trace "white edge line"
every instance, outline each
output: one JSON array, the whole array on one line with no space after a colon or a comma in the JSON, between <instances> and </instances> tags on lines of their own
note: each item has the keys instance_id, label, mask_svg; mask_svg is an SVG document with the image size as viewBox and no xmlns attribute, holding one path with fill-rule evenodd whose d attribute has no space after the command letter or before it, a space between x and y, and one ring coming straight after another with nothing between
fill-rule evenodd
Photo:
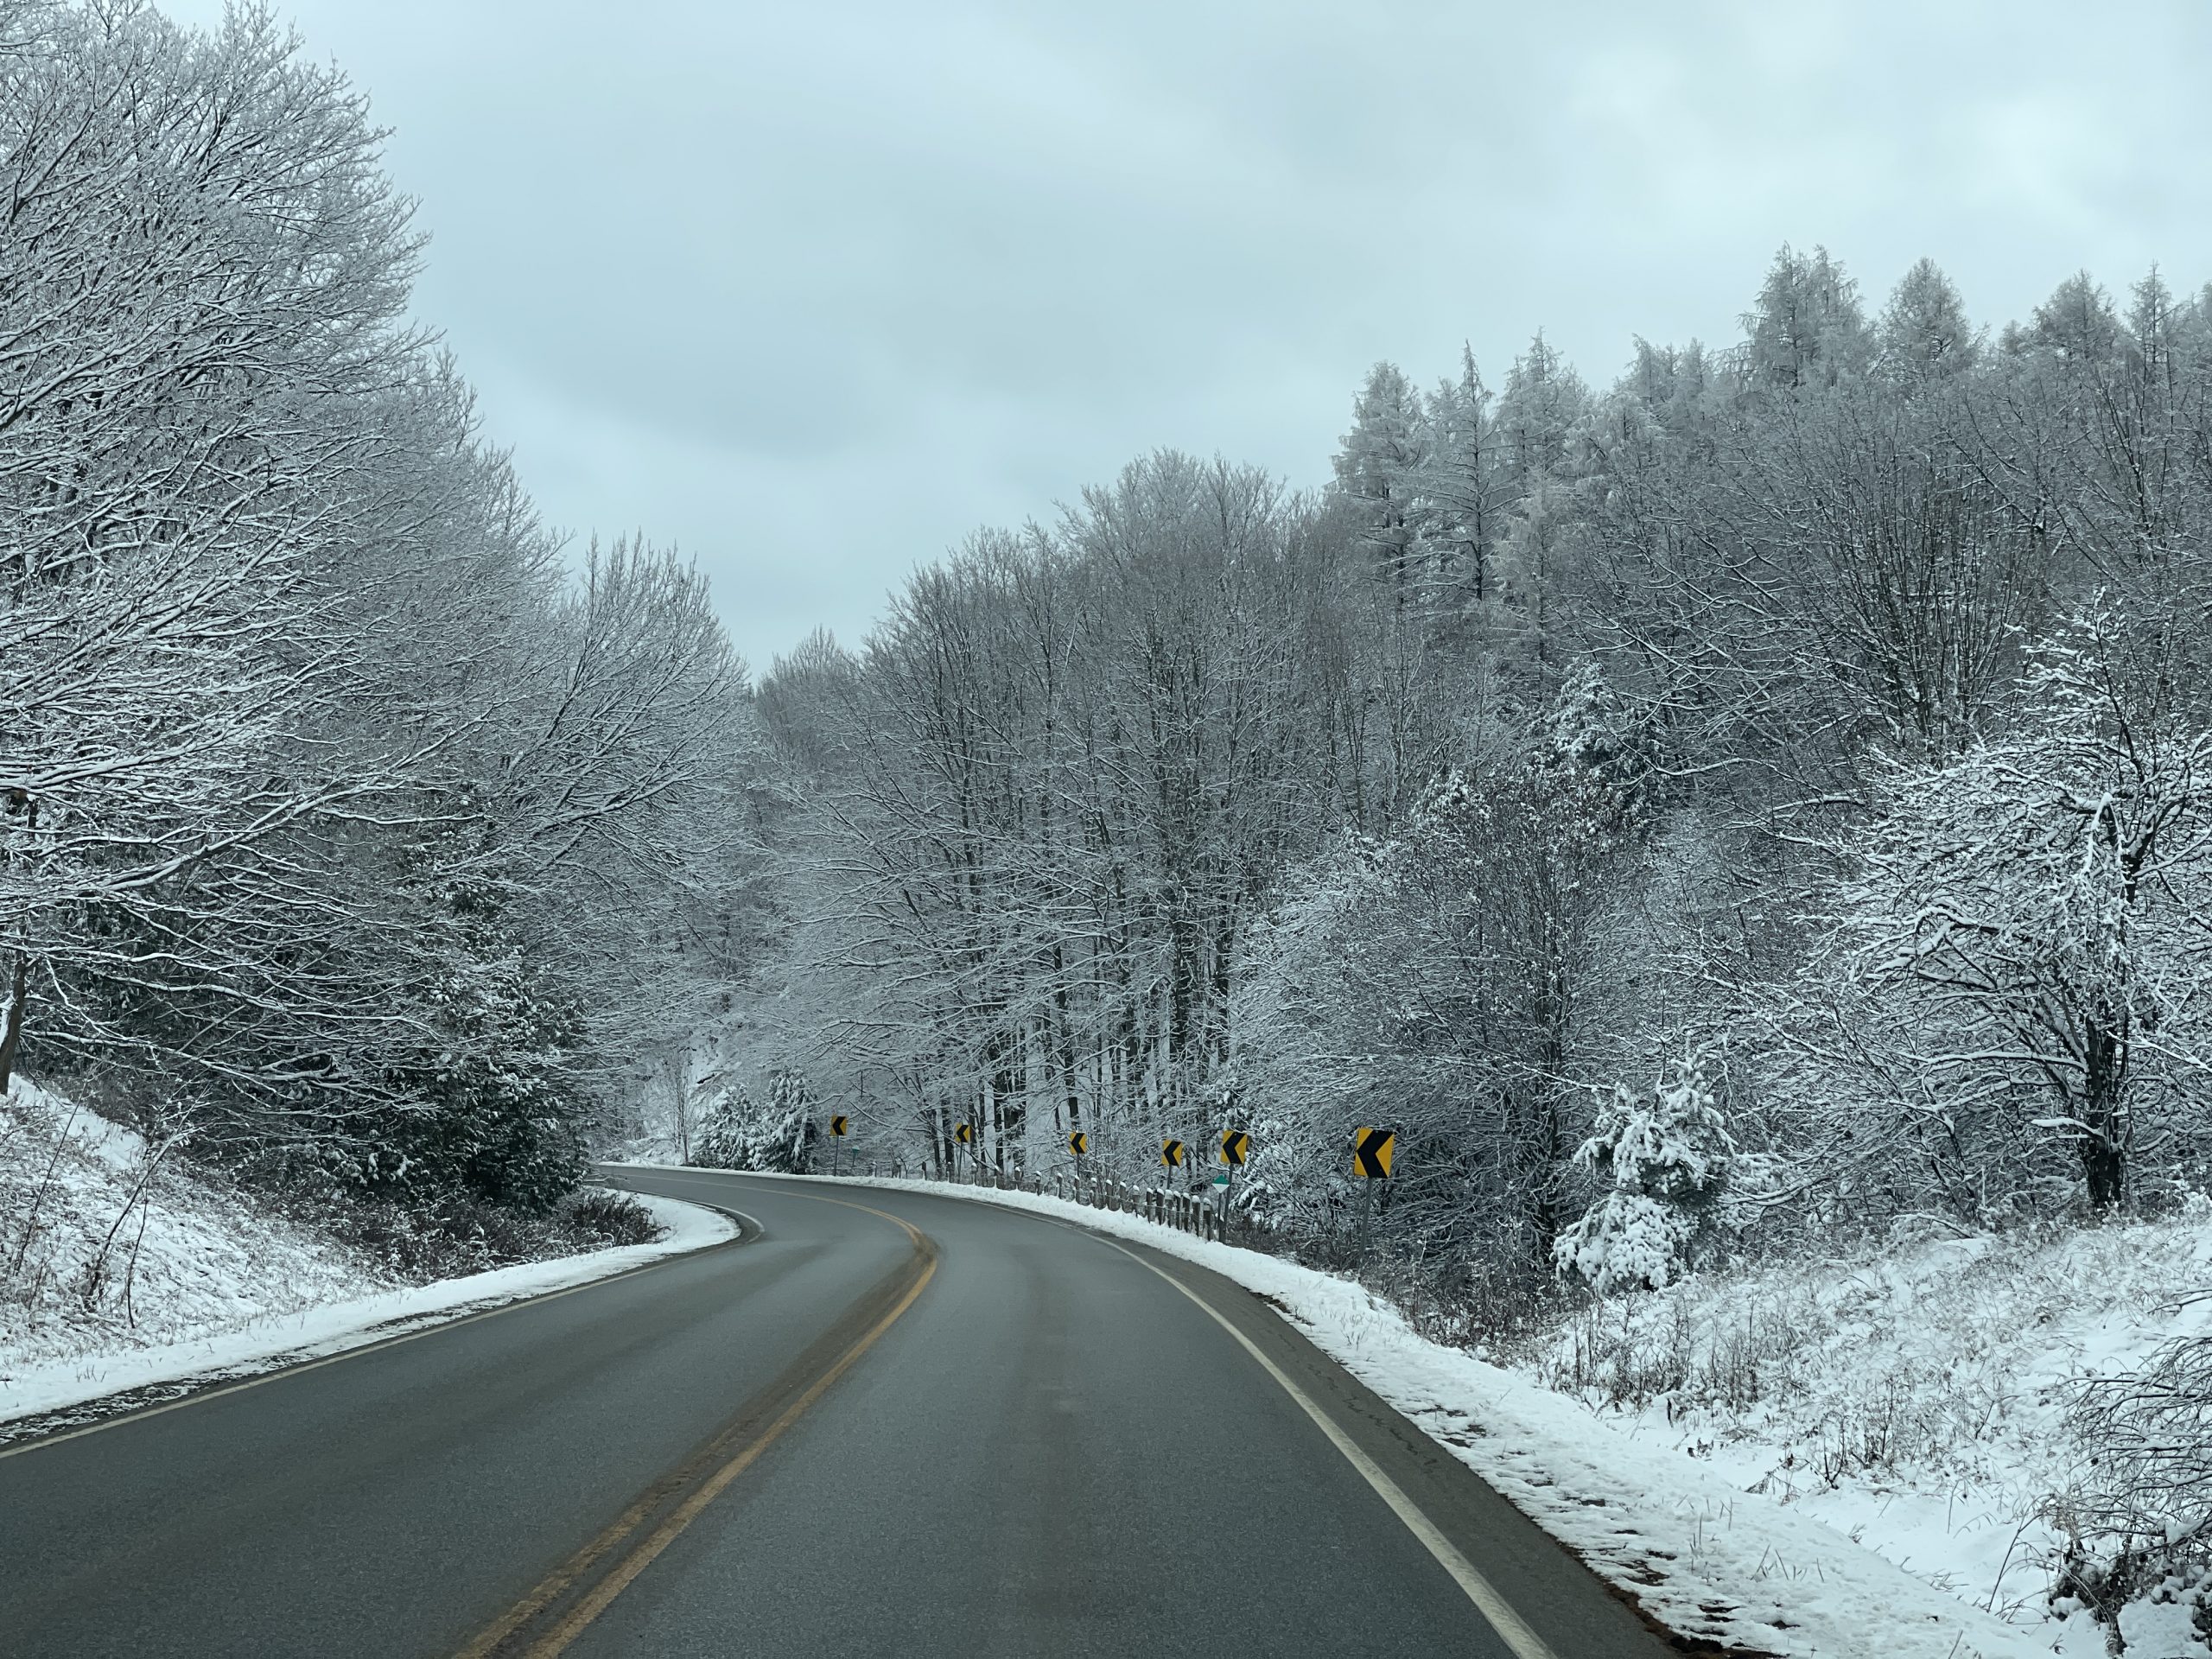
<instances>
[{"instance_id":1,"label":"white edge line","mask_svg":"<svg viewBox=\"0 0 2212 1659\"><path fill-rule=\"evenodd\" d=\"M1359 1446L1326 1412L1236 1326L1182 1281L1128 1249L1109 1236L1082 1229L1166 1281L1228 1332L1312 1420L1452 1577L1483 1617L1518 1659L1557 1659L1557 1656L1532 1630L1491 1584L1363 1449Z\"/></svg>"},{"instance_id":2,"label":"white edge line","mask_svg":"<svg viewBox=\"0 0 2212 1659\"><path fill-rule=\"evenodd\" d=\"M1110 1246L1167 1282L1218 1324L1303 1410L1452 1578L1516 1659L1558 1659L1558 1656L1527 1624L1487 1579L1362 1447L1308 1395L1236 1325L1184 1282L1107 1234L1058 1217L1010 1205L997 1206L1076 1231ZM766 1173L639 1163L628 1167L707 1175ZM609 1162L601 1168L620 1167Z\"/></svg>"},{"instance_id":3,"label":"white edge line","mask_svg":"<svg viewBox=\"0 0 2212 1659\"><path fill-rule=\"evenodd\" d=\"M185 1395L158 1405L124 1412L61 1433L35 1437L0 1447L0 1461L199 1404L441 1333L503 1314L599 1287L689 1258L703 1251L743 1241L741 1232L738 1240L723 1239L553 1290L521 1296L491 1307L433 1322L413 1331L364 1342L314 1359L295 1363L278 1363L258 1375ZM751 1216L729 1207L702 1205L735 1217L765 1233L762 1224ZM60 1412L97 1404L100 1395L89 1400L50 1409ZM13 1420L0 1420L0 1429L43 1414L35 1411ZM136 1388L154 1388L173 1379L156 1379Z\"/></svg>"}]
</instances>

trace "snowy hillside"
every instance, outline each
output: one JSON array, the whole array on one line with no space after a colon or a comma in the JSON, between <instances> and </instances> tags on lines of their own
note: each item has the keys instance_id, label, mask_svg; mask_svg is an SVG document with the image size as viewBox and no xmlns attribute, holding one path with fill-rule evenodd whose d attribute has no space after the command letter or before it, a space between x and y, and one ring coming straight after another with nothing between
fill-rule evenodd
<instances>
[{"instance_id":1,"label":"snowy hillside","mask_svg":"<svg viewBox=\"0 0 2212 1659\"><path fill-rule=\"evenodd\" d=\"M2179 1218L2032 1236L1929 1240L1884 1252L1697 1278L1662 1291L1604 1302L1560 1332L1522 1370L1580 1399L1633 1434L1705 1463L1733 1486L1784 1501L1970 1603L2031 1627L2055 1616L2050 1596L2068 1544L2066 1497L2100 1453L2067 1411L2083 1379L2134 1371L2169 1338L2202 1334L2212 1319L2203 1292L2212 1268L2212 1205L2199 1198ZM2193 1631L2183 1586L2168 1583L2140 1597L2120 1616L2129 1651L2177 1659L2212 1653ZM2061 1652L2103 1654L2102 1634L2062 1601Z\"/></svg>"},{"instance_id":2,"label":"snowy hillside","mask_svg":"<svg viewBox=\"0 0 2212 1659\"><path fill-rule=\"evenodd\" d=\"M19 1077L0 1100L0 1419L54 1409L154 1382L249 1371L299 1355L353 1345L367 1330L434 1322L454 1309L503 1303L709 1244L730 1235L730 1223L696 1208L583 1189L543 1214L517 1214L480 1205L413 1209L333 1193L289 1217L269 1194L243 1190L79 1103Z\"/></svg>"},{"instance_id":3,"label":"snowy hillside","mask_svg":"<svg viewBox=\"0 0 2212 1659\"><path fill-rule=\"evenodd\" d=\"M264 1316L360 1296L402 1282L365 1254L262 1209L169 1158L161 1158L142 1136L21 1078L0 1102L0 1383L19 1368L78 1355L162 1345L235 1327Z\"/></svg>"}]
</instances>

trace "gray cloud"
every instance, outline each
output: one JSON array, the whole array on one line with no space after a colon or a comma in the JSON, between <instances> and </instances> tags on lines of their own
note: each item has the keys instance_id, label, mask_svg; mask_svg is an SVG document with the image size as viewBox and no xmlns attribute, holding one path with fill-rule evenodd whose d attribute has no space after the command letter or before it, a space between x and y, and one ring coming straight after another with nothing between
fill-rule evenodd
<instances>
[{"instance_id":1,"label":"gray cloud","mask_svg":"<svg viewBox=\"0 0 2212 1659\"><path fill-rule=\"evenodd\" d=\"M1220 452L1319 482L1365 366L1384 356L1430 380L1470 341L1494 381L1539 326L1600 382L1624 362L1633 338L1727 340L1777 244L1825 242L1878 298L1915 257L1936 257L1986 321L2021 315L2076 267L2121 287L2158 260L2178 286L2212 277L2212 143L2200 90L2212 80L2212 24L2201 4L1093 4L585 5L569 0L295 0L308 47L346 67L393 130L391 163L435 238L417 300L482 389L486 417L554 522L679 543L709 568L741 647L762 664L819 621L856 638L903 572L984 524L1039 516L1157 443ZM184 22L212 22L217 0L169 0Z\"/></svg>"}]
</instances>

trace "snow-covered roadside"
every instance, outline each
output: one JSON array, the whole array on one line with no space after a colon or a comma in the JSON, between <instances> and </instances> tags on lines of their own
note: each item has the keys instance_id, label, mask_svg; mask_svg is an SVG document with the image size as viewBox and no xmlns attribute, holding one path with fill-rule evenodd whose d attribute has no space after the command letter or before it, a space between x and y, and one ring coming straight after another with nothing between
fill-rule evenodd
<instances>
[{"instance_id":1,"label":"snow-covered roadside","mask_svg":"<svg viewBox=\"0 0 2212 1659\"><path fill-rule=\"evenodd\" d=\"M0 1100L0 1443L118 1409L119 1394L139 1404L377 1340L715 1243L732 1235L734 1223L700 1206L645 1199L666 1235L654 1243L592 1251L423 1284L410 1284L365 1250L268 1210L251 1195L162 1155L139 1134L20 1077Z\"/></svg>"},{"instance_id":2,"label":"snow-covered roadside","mask_svg":"<svg viewBox=\"0 0 2212 1659\"><path fill-rule=\"evenodd\" d=\"M80 1407L86 1418L109 1414L118 1395L130 1395L133 1407L335 1355L537 1297L582 1286L659 1261L709 1247L735 1236L740 1229L730 1217L696 1204L627 1193L651 1210L666 1235L656 1242L548 1260L330 1303L245 1324L220 1333L151 1348L87 1355L18 1368L0 1381L0 1444L30 1433L50 1433Z\"/></svg>"},{"instance_id":3,"label":"snow-covered roadside","mask_svg":"<svg viewBox=\"0 0 2212 1659\"><path fill-rule=\"evenodd\" d=\"M406 1281L362 1250L270 1211L248 1195L186 1167L136 1132L19 1077L0 1101L0 1387L23 1369L67 1361L86 1352L153 1348L293 1311L400 1287Z\"/></svg>"},{"instance_id":4,"label":"snow-covered roadside","mask_svg":"<svg viewBox=\"0 0 2212 1659\"><path fill-rule=\"evenodd\" d=\"M1529 1359L1535 1380L1577 1395L1620 1429L1701 1461L1738 1487L1779 1498L1957 1594L1994 1609L2080 1659L2106 1653L2105 1633L2083 1610L2050 1618L2054 1565L2068 1547L2058 1497L2096 1468L2096 1434L2069 1413L2082 1380L2135 1373L2167 1342L2212 1332L2212 1204L2198 1198L2170 1216L2088 1227L1898 1241L1831 1256L1702 1273L1661 1291L1617 1300L1568 1324ZM2171 1584L2123 1607L2117 1618L2128 1652L2163 1659L2209 1659L2183 1586Z\"/></svg>"},{"instance_id":5,"label":"snow-covered roadside","mask_svg":"<svg viewBox=\"0 0 2212 1659\"><path fill-rule=\"evenodd\" d=\"M1399 1313L1359 1285L1265 1255L1201 1240L1134 1217L1046 1197L925 1181L852 1178L838 1182L957 1196L1046 1215L1136 1242L1212 1269L1275 1302L1316 1343L1662 1621L1681 1632L1751 1650L1800 1658L2003 1659L2052 1652L2055 1635L2024 1631L1942 1591L1803 1511L1744 1490L1713 1466L1529 1377L1420 1337ZM829 1177L779 1177L827 1184Z\"/></svg>"}]
</instances>

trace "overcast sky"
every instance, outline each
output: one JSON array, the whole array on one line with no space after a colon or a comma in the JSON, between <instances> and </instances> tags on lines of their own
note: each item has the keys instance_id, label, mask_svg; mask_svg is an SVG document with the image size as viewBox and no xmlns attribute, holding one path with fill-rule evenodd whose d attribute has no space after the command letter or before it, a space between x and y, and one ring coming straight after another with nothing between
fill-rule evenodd
<instances>
[{"instance_id":1,"label":"overcast sky","mask_svg":"<svg viewBox=\"0 0 2212 1659\"><path fill-rule=\"evenodd\" d=\"M760 668L819 623L855 643L906 572L984 525L1043 517L1143 450L1167 445L1266 464L1299 484L1321 483L1360 377L1383 357L1433 382L1469 340L1492 385L1540 326L1594 382L1613 378L1633 340L1727 341L1777 245L1826 244L1878 302L1915 257L1936 257L1987 322L2021 315L2082 266L2119 290L2156 261L2178 288L2212 277L2212 4L2045 3L1415 3L1093 0L1083 4L689 0L291 0L308 49L348 71L392 133L389 164L434 238L416 308L447 334L549 519L579 534L640 530L708 568L738 644ZM183 22L214 22L221 0L163 0Z\"/></svg>"}]
</instances>

